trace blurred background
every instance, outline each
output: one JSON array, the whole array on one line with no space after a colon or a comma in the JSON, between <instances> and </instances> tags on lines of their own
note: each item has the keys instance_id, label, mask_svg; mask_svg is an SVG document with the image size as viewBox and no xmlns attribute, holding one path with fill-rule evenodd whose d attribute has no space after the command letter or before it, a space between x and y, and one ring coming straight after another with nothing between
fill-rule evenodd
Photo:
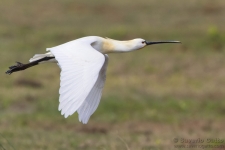
<instances>
[{"instance_id":1,"label":"blurred background","mask_svg":"<svg viewBox=\"0 0 225 150\"><path fill-rule=\"evenodd\" d=\"M131 150L144 149L148 150L157 149L174 149L174 138L185 138L190 139L225 138L225 120L225 1L217 0L197 0L181 1L173 0L168 1L158 0L141 0L137 1L121 0L106 1L102 0L94 1L72 0L40 0L36 1L22 0L2 0L0 7L0 131L0 145L6 149L22 150L27 149L31 150L44 149L54 150L58 149L113 150L124 149ZM80 124L77 113L65 120L58 110L58 100L59 78L60 68L55 64L43 64L21 72L14 73L9 76L4 73L16 60L25 63L36 53L45 53L46 48L55 46L81 37L95 35L121 40L129 40L135 38L142 38L150 41L159 40L181 40L182 44L153 45L136 52L120 54L111 54L107 74L107 78L100 105L97 110L91 117L87 125Z\"/></svg>"}]
</instances>

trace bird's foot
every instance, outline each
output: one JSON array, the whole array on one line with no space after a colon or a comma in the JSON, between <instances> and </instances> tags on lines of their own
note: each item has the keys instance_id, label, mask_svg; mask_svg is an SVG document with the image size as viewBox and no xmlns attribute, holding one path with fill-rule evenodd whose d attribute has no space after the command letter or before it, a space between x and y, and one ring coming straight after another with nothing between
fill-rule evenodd
<instances>
[{"instance_id":1,"label":"bird's foot","mask_svg":"<svg viewBox=\"0 0 225 150\"><path fill-rule=\"evenodd\" d=\"M5 73L10 75L11 73L22 70L26 69L25 64L19 63L21 62L16 62L16 65L10 66L8 71L5 72Z\"/></svg>"}]
</instances>

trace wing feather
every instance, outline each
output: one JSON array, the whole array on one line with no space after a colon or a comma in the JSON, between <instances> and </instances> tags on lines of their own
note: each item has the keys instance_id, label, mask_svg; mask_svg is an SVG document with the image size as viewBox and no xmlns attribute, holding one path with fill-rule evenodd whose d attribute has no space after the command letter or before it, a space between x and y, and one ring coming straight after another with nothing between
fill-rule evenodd
<instances>
[{"instance_id":1,"label":"wing feather","mask_svg":"<svg viewBox=\"0 0 225 150\"><path fill-rule=\"evenodd\" d=\"M60 88L59 92L60 96L59 101L60 102L59 106L59 110L61 110L61 114L67 117L75 112L79 109L90 94L89 94L92 90L99 76L99 73L105 61L104 55L95 50L90 44L80 41L66 44L52 48L48 49L55 57L61 69L60 78ZM99 96L96 97L100 100ZM100 91L95 91L98 92Z\"/></svg>"},{"instance_id":2,"label":"wing feather","mask_svg":"<svg viewBox=\"0 0 225 150\"><path fill-rule=\"evenodd\" d=\"M88 121L90 117L94 112L97 108L99 104L102 93L102 89L103 89L106 78L106 72L108 61L108 57L109 56L105 55L105 62L103 66L102 67L97 80L95 84L85 100L81 106L78 110L79 117L79 121L80 121L86 124Z\"/></svg>"}]
</instances>

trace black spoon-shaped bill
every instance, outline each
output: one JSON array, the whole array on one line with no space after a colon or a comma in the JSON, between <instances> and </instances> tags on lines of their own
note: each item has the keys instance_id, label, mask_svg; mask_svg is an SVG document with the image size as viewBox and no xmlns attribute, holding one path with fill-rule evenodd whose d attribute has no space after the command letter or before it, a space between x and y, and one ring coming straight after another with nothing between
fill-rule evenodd
<instances>
[{"instance_id":1,"label":"black spoon-shaped bill","mask_svg":"<svg viewBox=\"0 0 225 150\"><path fill-rule=\"evenodd\" d=\"M145 41L146 45L160 44L169 43L182 43L179 41L157 41L153 42Z\"/></svg>"}]
</instances>

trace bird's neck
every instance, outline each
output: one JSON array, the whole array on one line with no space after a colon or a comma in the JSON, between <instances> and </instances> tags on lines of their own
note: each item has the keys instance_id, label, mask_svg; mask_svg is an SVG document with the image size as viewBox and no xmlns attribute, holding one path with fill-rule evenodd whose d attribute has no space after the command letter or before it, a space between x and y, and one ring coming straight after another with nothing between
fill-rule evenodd
<instances>
[{"instance_id":1,"label":"bird's neck","mask_svg":"<svg viewBox=\"0 0 225 150\"><path fill-rule=\"evenodd\" d=\"M133 42L131 41L133 40L127 41L121 41L110 39L104 39L102 43L102 48L101 48L103 53L114 53L125 52L129 52L135 50L136 50Z\"/></svg>"}]
</instances>

